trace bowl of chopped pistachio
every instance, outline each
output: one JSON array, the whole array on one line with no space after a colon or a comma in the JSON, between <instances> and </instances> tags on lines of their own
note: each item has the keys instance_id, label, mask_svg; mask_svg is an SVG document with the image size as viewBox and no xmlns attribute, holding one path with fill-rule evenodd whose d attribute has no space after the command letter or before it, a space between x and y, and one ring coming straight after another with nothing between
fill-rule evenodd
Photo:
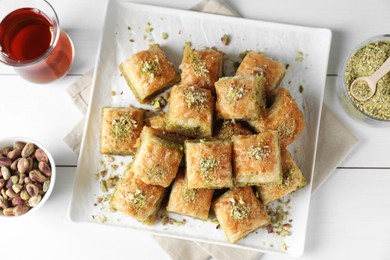
<instances>
[{"instance_id":1,"label":"bowl of chopped pistachio","mask_svg":"<svg viewBox=\"0 0 390 260\"><path fill-rule=\"evenodd\" d=\"M390 121L390 73L386 74L377 81L376 89L372 96L366 99L372 93L367 84L355 84L351 87L352 83L357 79L363 77L368 77L375 73L390 56L390 35L379 35L368 39L362 42L355 47L345 61L339 82L339 99L346 110L353 118L373 126L389 125Z\"/></svg>"},{"instance_id":2,"label":"bowl of chopped pistachio","mask_svg":"<svg viewBox=\"0 0 390 260\"><path fill-rule=\"evenodd\" d=\"M0 139L0 218L5 217L16 217L29 215L38 210L48 199L53 190L55 181L56 173L55 163L53 158L46 148L39 143L28 138L20 137L10 137Z\"/></svg>"}]
</instances>

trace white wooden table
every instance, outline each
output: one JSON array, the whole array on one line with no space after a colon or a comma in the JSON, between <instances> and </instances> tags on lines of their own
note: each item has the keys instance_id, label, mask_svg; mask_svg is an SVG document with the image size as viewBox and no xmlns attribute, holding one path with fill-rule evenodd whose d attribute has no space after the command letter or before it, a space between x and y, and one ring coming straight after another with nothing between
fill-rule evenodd
<instances>
[{"instance_id":1,"label":"white wooden table","mask_svg":"<svg viewBox=\"0 0 390 260\"><path fill-rule=\"evenodd\" d=\"M345 57L355 45L368 37L389 32L390 16L390 1L386 0L316 0L270 0L231 0L227 2L244 17L300 25L331 28L333 36L324 101L328 106L360 140L358 147L340 164L335 173L312 199L308 225L306 249L301 259L390 259L390 128L372 128L355 121L348 116L339 103L335 94L337 78ZM24 219L0 220L0 233L1 237L0 260L18 259L169 259L168 255L154 242L150 235L125 229L117 229L85 224L73 224L67 217L78 156L63 143L63 137L83 118L66 93L66 88L94 66L104 17L106 0L61 1L50 0L57 12L62 26L68 32L74 43L76 51L75 63L68 76L62 81L47 85L34 85L23 80L10 68L0 64L0 137L13 136L27 136L40 141L51 151L56 160L58 175L55 190L46 205L34 215ZM147 0L142 3L185 9L197 4L198 0L181 1L167 0ZM288 259L282 256L267 255L261 259Z\"/></svg>"}]
</instances>

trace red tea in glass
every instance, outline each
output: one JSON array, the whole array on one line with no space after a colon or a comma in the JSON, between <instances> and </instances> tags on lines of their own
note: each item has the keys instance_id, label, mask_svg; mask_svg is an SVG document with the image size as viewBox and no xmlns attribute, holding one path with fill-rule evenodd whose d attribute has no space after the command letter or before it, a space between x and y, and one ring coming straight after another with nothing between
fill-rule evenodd
<instances>
[{"instance_id":1,"label":"red tea in glass","mask_svg":"<svg viewBox=\"0 0 390 260\"><path fill-rule=\"evenodd\" d=\"M46 83L51 82L64 76L69 70L73 61L74 53L73 45L69 37L59 26L58 19L54 10L45 0L8 0L0 2L1 11L0 16L0 61L15 68L16 72L29 81L37 83Z\"/></svg>"}]
</instances>

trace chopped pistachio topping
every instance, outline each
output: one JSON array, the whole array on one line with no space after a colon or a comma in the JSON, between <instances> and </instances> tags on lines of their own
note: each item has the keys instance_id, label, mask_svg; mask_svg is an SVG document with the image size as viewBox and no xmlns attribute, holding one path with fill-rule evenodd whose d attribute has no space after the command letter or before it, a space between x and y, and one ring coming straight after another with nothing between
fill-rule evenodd
<instances>
[{"instance_id":1,"label":"chopped pistachio topping","mask_svg":"<svg viewBox=\"0 0 390 260\"><path fill-rule=\"evenodd\" d=\"M247 150L248 154L251 159L260 160L267 158L269 155L270 157L270 147L267 145L259 145L257 146L252 146Z\"/></svg>"},{"instance_id":2,"label":"chopped pistachio topping","mask_svg":"<svg viewBox=\"0 0 390 260\"><path fill-rule=\"evenodd\" d=\"M186 89L182 92L182 96L184 96L187 108L196 108L201 109L205 108L205 104L207 100L206 92L201 89L198 89L192 86Z\"/></svg>"},{"instance_id":3,"label":"chopped pistachio topping","mask_svg":"<svg viewBox=\"0 0 390 260\"><path fill-rule=\"evenodd\" d=\"M157 164L147 168L146 171L147 178L152 181L163 181L167 178L167 174L170 168L165 165L161 164Z\"/></svg>"},{"instance_id":4,"label":"chopped pistachio topping","mask_svg":"<svg viewBox=\"0 0 390 260\"><path fill-rule=\"evenodd\" d=\"M220 163L216 158L212 157L205 157L207 158L202 158L200 161L200 167L201 175L202 179L206 181L206 182L210 182L214 180L214 173L216 169L216 167L218 167Z\"/></svg>"},{"instance_id":5,"label":"chopped pistachio topping","mask_svg":"<svg viewBox=\"0 0 390 260\"><path fill-rule=\"evenodd\" d=\"M228 89L228 90L225 95L226 100L230 102L234 102L239 100L244 97L244 96L246 93L246 89L241 86L235 86L235 84L231 83Z\"/></svg>"},{"instance_id":6,"label":"chopped pistachio topping","mask_svg":"<svg viewBox=\"0 0 390 260\"><path fill-rule=\"evenodd\" d=\"M130 118L128 114L124 113L123 112L118 119L114 119L111 123L112 128L111 129L111 136L113 137L113 141L115 144L120 143L125 143L131 136L132 135L132 131L138 127L137 123L134 119Z\"/></svg>"},{"instance_id":7,"label":"chopped pistachio topping","mask_svg":"<svg viewBox=\"0 0 390 260\"><path fill-rule=\"evenodd\" d=\"M291 125L291 123L289 124L285 122L284 122L280 124L277 129L279 135L282 139L291 138L295 133L294 128L295 127Z\"/></svg>"},{"instance_id":8,"label":"chopped pistachio topping","mask_svg":"<svg viewBox=\"0 0 390 260\"><path fill-rule=\"evenodd\" d=\"M238 201L233 198L230 199L230 200L232 207L230 211L230 216L235 220L243 220L247 218L250 212L250 207L247 205L245 203L242 198L241 196Z\"/></svg>"},{"instance_id":9,"label":"chopped pistachio topping","mask_svg":"<svg viewBox=\"0 0 390 260\"><path fill-rule=\"evenodd\" d=\"M145 61L141 61L141 73L145 74L147 76L152 79L160 75L161 71L160 66L160 61L158 56L156 54L152 59Z\"/></svg>"},{"instance_id":10,"label":"chopped pistachio topping","mask_svg":"<svg viewBox=\"0 0 390 260\"><path fill-rule=\"evenodd\" d=\"M141 190L137 189L136 188L135 192L129 194L127 198L127 199L132 205L135 210L138 211L145 208L147 205L146 201L146 197L142 192Z\"/></svg>"},{"instance_id":11,"label":"chopped pistachio topping","mask_svg":"<svg viewBox=\"0 0 390 260\"><path fill-rule=\"evenodd\" d=\"M196 189L189 189L186 184L185 181L181 187L181 197L183 200L184 204L187 204L194 203L196 198L197 192L196 194Z\"/></svg>"},{"instance_id":12,"label":"chopped pistachio topping","mask_svg":"<svg viewBox=\"0 0 390 260\"><path fill-rule=\"evenodd\" d=\"M208 75L209 71L206 66L206 65L205 61L201 60L198 53L194 50L191 49L191 50L189 54L189 59L190 65L192 69L196 76L200 77L204 77Z\"/></svg>"}]
</instances>

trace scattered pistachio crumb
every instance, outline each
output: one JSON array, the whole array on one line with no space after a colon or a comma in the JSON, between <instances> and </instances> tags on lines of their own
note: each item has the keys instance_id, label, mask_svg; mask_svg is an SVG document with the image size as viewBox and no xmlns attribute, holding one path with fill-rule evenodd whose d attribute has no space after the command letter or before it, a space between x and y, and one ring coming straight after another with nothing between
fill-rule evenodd
<instances>
[{"instance_id":1,"label":"scattered pistachio crumb","mask_svg":"<svg viewBox=\"0 0 390 260\"><path fill-rule=\"evenodd\" d=\"M282 242L281 246L281 250L284 252L288 252L287 251L288 248L285 242Z\"/></svg>"},{"instance_id":2,"label":"scattered pistachio crumb","mask_svg":"<svg viewBox=\"0 0 390 260\"><path fill-rule=\"evenodd\" d=\"M298 57L294 60L298 62L302 62L303 61L303 57L304 55L302 51L297 51L297 55Z\"/></svg>"},{"instance_id":3,"label":"scattered pistachio crumb","mask_svg":"<svg viewBox=\"0 0 390 260\"><path fill-rule=\"evenodd\" d=\"M149 33L153 31L153 27L149 27L144 30L146 31L144 32Z\"/></svg>"},{"instance_id":4,"label":"scattered pistachio crumb","mask_svg":"<svg viewBox=\"0 0 390 260\"><path fill-rule=\"evenodd\" d=\"M129 42L132 43L136 41L134 39L130 39Z\"/></svg>"},{"instance_id":5,"label":"scattered pistachio crumb","mask_svg":"<svg viewBox=\"0 0 390 260\"><path fill-rule=\"evenodd\" d=\"M115 161L115 158L112 156L106 156L106 158L107 162L111 162Z\"/></svg>"},{"instance_id":6,"label":"scattered pistachio crumb","mask_svg":"<svg viewBox=\"0 0 390 260\"><path fill-rule=\"evenodd\" d=\"M100 187L103 193L104 191L104 193L108 192L107 185L107 184L106 180L101 180L100 183Z\"/></svg>"},{"instance_id":7,"label":"scattered pistachio crumb","mask_svg":"<svg viewBox=\"0 0 390 260\"><path fill-rule=\"evenodd\" d=\"M131 27L129 26L126 28L129 30L131 30Z\"/></svg>"},{"instance_id":8,"label":"scattered pistachio crumb","mask_svg":"<svg viewBox=\"0 0 390 260\"><path fill-rule=\"evenodd\" d=\"M300 85L299 88L299 93L303 93L304 89L303 85Z\"/></svg>"},{"instance_id":9,"label":"scattered pistachio crumb","mask_svg":"<svg viewBox=\"0 0 390 260\"><path fill-rule=\"evenodd\" d=\"M170 217L166 215L164 215L160 218L162 219L162 224L165 225L170 224L174 224L176 226L181 226L185 224L187 220L183 219L180 221Z\"/></svg>"},{"instance_id":10,"label":"scattered pistachio crumb","mask_svg":"<svg viewBox=\"0 0 390 260\"><path fill-rule=\"evenodd\" d=\"M99 215L97 218L97 220L101 223L103 223L107 221L107 217L104 215Z\"/></svg>"},{"instance_id":11,"label":"scattered pistachio crumb","mask_svg":"<svg viewBox=\"0 0 390 260\"><path fill-rule=\"evenodd\" d=\"M164 32L162 34L162 39L164 40L168 39L168 35L169 37L168 33Z\"/></svg>"},{"instance_id":12,"label":"scattered pistachio crumb","mask_svg":"<svg viewBox=\"0 0 390 260\"><path fill-rule=\"evenodd\" d=\"M221 42L226 46L229 45L230 41L230 36L228 34L224 34L221 38Z\"/></svg>"},{"instance_id":13,"label":"scattered pistachio crumb","mask_svg":"<svg viewBox=\"0 0 390 260\"><path fill-rule=\"evenodd\" d=\"M100 170L100 174L103 179L107 174L107 170L106 169L101 171Z\"/></svg>"}]
</instances>

